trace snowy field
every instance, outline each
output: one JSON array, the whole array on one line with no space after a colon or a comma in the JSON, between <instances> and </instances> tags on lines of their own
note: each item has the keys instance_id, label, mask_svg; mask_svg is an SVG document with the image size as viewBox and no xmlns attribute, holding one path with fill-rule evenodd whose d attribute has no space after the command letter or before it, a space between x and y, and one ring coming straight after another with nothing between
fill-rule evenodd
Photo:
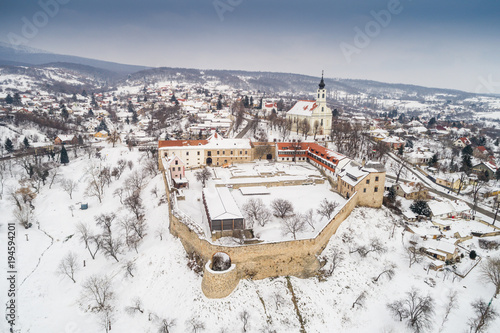
<instances>
[{"instance_id":1,"label":"snowy field","mask_svg":"<svg viewBox=\"0 0 500 333\"><path fill-rule=\"evenodd\" d=\"M69 165L59 167L60 179L71 179L79 183L71 198L58 181L49 189L47 184L43 186L34 201L36 222L30 230L17 225L18 305L18 332L44 333L63 332L73 333L104 332L100 313L92 312L82 298L83 284L91 275L106 276L111 280L111 332L158 332L163 319L175 320L169 332L193 332L193 322L205 326L197 332L242 332L243 325L240 315L246 311L249 315L247 332L301 332L300 316L305 332L412 332L390 314L385 304L402 298L412 287L418 288L422 295L430 295L435 300L435 311L430 332L464 332L473 313L470 303L479 298L489 301L494 292L493 284L480 283L478 269L474 270L463 280L441 272L427 271L427 262L410 265L404 249L410 235L394 224L395 218L387 209L357 208L342 224L323 253L327 261L325 269L330 269L332 253L342 252L344 257L330 277L304 279L279 277L256 281L242 280L234 292L225 299L213 300L205 298L201 290L201 277L188 268L186 254L180 242L168 233L168 209L162 198L164 191L161 176L146 176L141 192L147 226L146 235L136 250L124 246L117 257L119 261L105 256L99 250L94 261L81 241L76 229L78 223L88 223L94 233L101 231L94 218L102 213L115 213L117 217L113 230L116 236L124 234L118 223L131 214L113 193L146 164L148 157L136 151L129 152L123 145L112 149L109 145L101 152L102 160L81 154L77 159L71 153ZM118 181L114 178L105 188L101 204L97 198L84 195L88 176L83 171L92 163L113 166L121 159L133 162L131 169L127 165ZM19 187L18 180L26 174L14 164L12 177L8 177L0 208L2 215L0 234L3 245L6 238L6 223L14 221L14 205L8 197L9 189ZM60 261L71 251L78 257L75 283L66 276L57 273ZM363 257L353 250L368 243L377 237L386 251L379 254L372 252ZM306 188L309 195L328 189L318 185L308 185L289 193L302 196ZM457 291L457 300L446 321L444 317L450 291ZM392 264L396 267L391 281L385 273L375 283L374 278ZM500 332L500 319L496 319L487 332ZM498 253L481 250L474 243L480 256L487 257ZM140 299L140 311L129 310L135 299ZM134 263L133 278L124 266L129 261ZM1 320L0 332L8 332L6 321ZM6 278L1 278L0 290L6 290ZM78 210L82 201L90 206L87 210ZM499 300L493 299L492 305L500 309ZM295 293L297 308L293 304L291 290ZM6 260L2 259L2 271L6 272ZM304 203L298 211L307 208Z\"/></svg>"}]
</instances>

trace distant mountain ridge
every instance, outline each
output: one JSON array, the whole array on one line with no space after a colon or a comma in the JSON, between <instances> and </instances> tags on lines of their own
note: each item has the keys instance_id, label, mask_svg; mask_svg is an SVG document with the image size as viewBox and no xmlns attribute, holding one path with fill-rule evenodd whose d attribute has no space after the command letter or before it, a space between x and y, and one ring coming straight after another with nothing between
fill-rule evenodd
<instances>
[{"instance_id":1,"label":"distant mountain ridge","mask_svg":"<svg viewBox=\"0 0 500 333\"><path fill-rule=\"evenodd\" d=\"M8 44L0 42L0 66L9 72L16 72L15 68L20 66L36 68L57 68L82 76L88 84L93 83L96 88L110 87L118 85L135 84L149 85L162 81L181 81L185 82L202 84L215 81L223 85L227 85L237 89L275 93L292 92L296 95L307 95L313 93L320 77L297 74L274 72L259 72L239 70L223 70L161 67L154 68L116 63L74 56L56 54L27 47L14 47ZM375 97L382 97L388 94L408 98L420 98L427 95L438 94L448 95L460 99L474 96L475 94L452 89L430 88L416 85L387 83L369 80L343 79L324 78L329 91L343 91L350 94L358 94L362 93ZM22 71L25 75L29 75L30 71Z\"/></svg>"}]
</instances>

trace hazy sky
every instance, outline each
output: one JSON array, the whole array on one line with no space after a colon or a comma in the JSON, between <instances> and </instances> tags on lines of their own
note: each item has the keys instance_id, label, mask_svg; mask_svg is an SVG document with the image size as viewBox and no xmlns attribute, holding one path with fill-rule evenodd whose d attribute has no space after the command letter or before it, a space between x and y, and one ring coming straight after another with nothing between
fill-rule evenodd
<instances>
[{"instance_id":1,"label":"hazy sky","mask_svg":"<svg viewBox=\"0 0 500 333\"><path fill-rule=\"evenodd\" d=\"M324 68L326 77L355 78L415 84L434 87L453 88L482 93L495 92L500 94L500 0L391 0L387 1L331 0L196 0L42 0L38 1L2 0L0 7L0 41L22 41L25 45L54 52L138 65L222 69L234 69L289 72L319 76ZM28 30L28 24L34 24L38 31Z\"/></svg>"}]
</instances>

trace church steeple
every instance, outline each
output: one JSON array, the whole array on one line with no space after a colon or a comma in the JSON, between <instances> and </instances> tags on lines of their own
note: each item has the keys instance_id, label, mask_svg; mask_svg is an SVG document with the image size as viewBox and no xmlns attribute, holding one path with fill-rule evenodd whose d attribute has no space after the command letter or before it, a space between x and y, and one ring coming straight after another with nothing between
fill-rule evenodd
<instances>
[{"instance_id":1,"label":"church steeple","mask_svg":"<svg viewBox=\"0 0 500 333\"><path fill-rule=\"evenodd\" d=\"M325 87L325 85L323 77L323 70L322 72L322 76L321 80L319 84L319 89L324 89Z\"/></svg>"}]
</instances>

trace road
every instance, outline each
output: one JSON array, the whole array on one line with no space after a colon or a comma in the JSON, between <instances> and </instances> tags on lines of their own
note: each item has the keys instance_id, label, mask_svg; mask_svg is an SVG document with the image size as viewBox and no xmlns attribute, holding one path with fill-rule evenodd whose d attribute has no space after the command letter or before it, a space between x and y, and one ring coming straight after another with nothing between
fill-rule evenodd
<instances>
[{"instance_id":1,"label":"road","mask_svg":"<svg viewBox=\"0 0 500 333\"><path fill-rule=\"evenodd\" d=\"M423 184L426 184L430 192L444 197L451 200L460 200L464 202L472 209L474 209L473 203L469 202L463 198L453 194L447 193L449 192L447 189L439 190L441 186L433 182L428 178L412 168L406 167L414 176L421 180ZM478 212L493 219L495 215L493 211L477 206L474 210ZM391 153L388 154L388 156L395 161L399 163L401 161ZM394 176L386 175L387 178L396 180Z\"/></svg>"},{"instance_id":2,"label":"road","mask_svg":"<svg viewBox=\"0 0 500 333\"><path fill-rule=\"evenodd\" d=\"M248 120L247 118L247 124L245 128L235 137L238 138L243 138L243 137L248 131L252 126L255 120Z\"/></svg>"}]
</instances>

